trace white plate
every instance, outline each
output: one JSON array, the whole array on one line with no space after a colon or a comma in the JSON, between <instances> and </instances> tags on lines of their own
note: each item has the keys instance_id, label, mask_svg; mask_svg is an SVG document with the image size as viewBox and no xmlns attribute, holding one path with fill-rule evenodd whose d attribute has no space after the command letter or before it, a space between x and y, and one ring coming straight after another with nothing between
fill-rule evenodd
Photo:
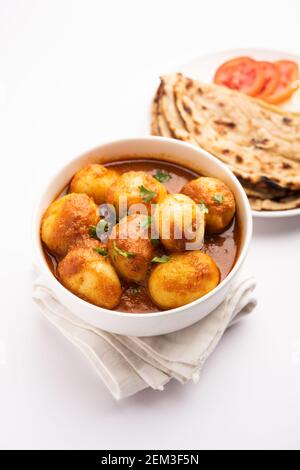
<instances>
[{"instance_id":1,"label":"white plate","mask_svg":"<svg viewBox=\"0 0 300 470\"><path fill-rule=\"evenodd\" d=\"M257 60L274 61L285 59L288 60L292 60L299 63L300 67L300 56L293 55L285 52L260 49L237 49L233 50L230 50L218 52L200 57L190 61L176 69L189 77L210 83L213 82L213 78L216 71L219 66L226 61L239 56L250 56ZM296 209L283 211L252 211L254 217L267 218L277 218L299 216L300 214L300 208ZM282 106L282 108L291 111L300 112L300 86L299 88L290 100Z\"/></svg>"}]
</instances>

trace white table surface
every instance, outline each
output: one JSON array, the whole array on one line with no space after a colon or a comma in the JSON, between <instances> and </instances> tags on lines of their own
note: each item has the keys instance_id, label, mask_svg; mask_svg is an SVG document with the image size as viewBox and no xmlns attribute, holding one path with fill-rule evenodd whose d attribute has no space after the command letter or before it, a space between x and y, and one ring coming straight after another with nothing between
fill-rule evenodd
<instances>
[{"instance_id":1,"label":"white table surface","mask_svg":"<svg viewBox=\"0 0 300 470\"><path fill-rule=\"evenodd\" d=\"M300 448L300 310L299 306L300 218L273 221L255 220L254 238L246 269L257 277L259 305L254 315L228 332L207 364L199 384L182 386L174 382L162 393L149 390L122 402L115 402L78 351L41 317L31 300L32 267L31 232L32 207L38 196L38 188L60 165L76 155L104 141L119 137L146 135L148 131L148 108L158 75L167 71L171 66L207 52L234 47L268 47L298 53L300 1L253 1L248 5L238 0L200 2L196 0L132 1L0 0L0 110L1 206L0 409L0 448L68 448L129 449L136 448L177 449Z\"/></svg>"}]
</instances>

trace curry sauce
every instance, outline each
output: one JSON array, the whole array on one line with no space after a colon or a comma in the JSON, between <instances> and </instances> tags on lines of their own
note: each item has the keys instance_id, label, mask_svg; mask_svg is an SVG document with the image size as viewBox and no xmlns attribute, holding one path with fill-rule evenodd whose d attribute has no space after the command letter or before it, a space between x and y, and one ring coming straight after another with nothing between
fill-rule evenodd
<instances>
[{"instance_id":1,"label":"curry sauce","mask_svg":"<svg viewBox=\"0 0 300 470\"><path fill-rule=\"evenodd\" d=\"M199 177L200 175L190 170L175 164L141 158L140 160L128 160L107 164L105 166L115 170L120 174L130 171L142 171L154 177L158 169L169 174L169 179L163 183L169 193L180 193L186 183ZM234 220L224 233L216 235L206 235L202 251L211 256L217 265L220 271L220 281L224 280L228 275L234 266L237 258L240 241L240 231L236 215ZM139 285L122 281L123 292L121 300L115 310L130 313L147 313L161 311L152 301L148 293L147 284L148 279L146 279L143 285ZM50 255L46 248L44 248L45 256L48 264L54 275L56 275L57 264L60 260ZM158 256L162 256L165 252L161 244L156 250ZM68 187L63 189L57 200L68 192Z\"/></svg>"}]
</instances>

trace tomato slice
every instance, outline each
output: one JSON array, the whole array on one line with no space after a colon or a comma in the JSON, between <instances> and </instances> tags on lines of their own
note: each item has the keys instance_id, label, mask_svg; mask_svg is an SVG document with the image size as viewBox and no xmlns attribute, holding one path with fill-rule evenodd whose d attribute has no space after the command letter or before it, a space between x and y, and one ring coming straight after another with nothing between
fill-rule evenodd
<instances>
[{"instance_id":1,"label":"tomato slice","mask_svg":"<svg viewBox=\"0 0 300 470\"><path fill-rule=\"evenodd\" d=\"M223 64L217 71L214 78L214 82L219 85L222 85L232 89L237 90L251 96L256 96L263 88L265 81L264 71L260 66L258 62L248 57L239 57Z\"/></svg>"},{"instance_id":2,"label":"tomato slice","mask_svg":"<svg viewBox=\"0 0 300 470\"><path fill-rule=\"evenodd\" d=\"M280 75L279 82L276 88L272 94L264 98L268 103L275 104L279 104L285 101L291 97L297 88L297 80L299 80L299 68L298 64L292 61L283 60L275 63Z\"/></svg>"},{"instance_id":3,"label":"tomato slice","mask_svg":"<svg viewBox=\"0 0 300 470\"><path fill-rule=\"evenodd\" d=\"M265 62L261 61L260 65L263 70L265 78L265 82L263 87L261 91L256 97L260 99L264 99L269 96L273 94L278 86L280 78L280 73L278 69L275 64L269 62Z\"/></svg>"}]
</instances>

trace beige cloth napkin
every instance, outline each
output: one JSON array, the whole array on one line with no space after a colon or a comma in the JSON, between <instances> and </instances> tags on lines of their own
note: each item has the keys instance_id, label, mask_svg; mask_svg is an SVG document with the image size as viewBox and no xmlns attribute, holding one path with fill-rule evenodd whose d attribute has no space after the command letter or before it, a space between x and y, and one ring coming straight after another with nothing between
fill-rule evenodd
<instances>
[{"instance_id":1,"label":"beige cloth napkin","mask_svg":"<svg viewBox=\"0 0 300 470\"><path fill-rule=\"evenodd\" d=\"M87 357L113 396L118 400L132 395L148 387L158 390L163 390L165 385L173 378L182 383L192 380L196 383L199 379L201 371L207 359L214 350L227 328L231 326L253 310L256 305L256 300L253 295L256 284L253 278L241 281L232 288L225 301L211 314L194 325L177 332L155 337L128 337L105 332L83 322L58 302L53 292L48 288L41 277L34 282L33 289L33 299L47 319L71 342Z\"/></svg>"}]
</instances>

